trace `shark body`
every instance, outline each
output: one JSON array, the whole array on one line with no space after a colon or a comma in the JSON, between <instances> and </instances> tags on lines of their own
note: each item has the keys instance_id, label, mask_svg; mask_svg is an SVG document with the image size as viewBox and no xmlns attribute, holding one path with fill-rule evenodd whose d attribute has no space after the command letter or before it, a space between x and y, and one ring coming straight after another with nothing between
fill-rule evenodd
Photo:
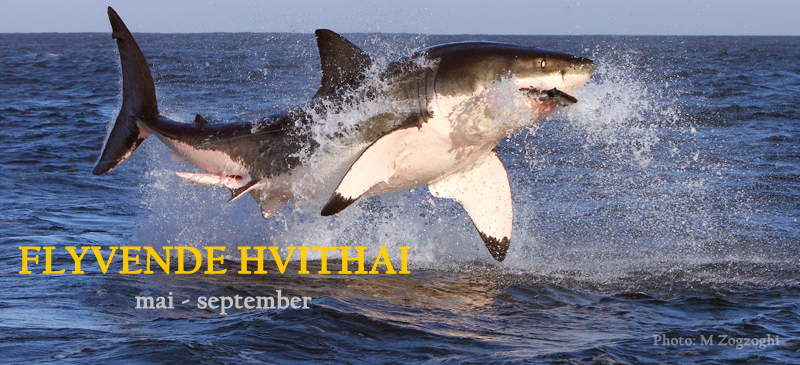
<instances>
[{"instance_id":1,"label":"shark body","mask_svg":"<svg viewBox=\"0 0 800 365\"><path fill-rule=\"evenodd\" d=\"M176 172L178 176L198 185L225 187L232 191L231 201L249 193L260 205L263 217L269 219L287 203L299 199L293 186L299 176L314 174L319 166L309 166L313 156L326 154L315 136L314 128L321 120L368 101L384 107L370 113L346 132L329 134L329 138L355 147L341 149L328 160L329 170L318 173L326 179L310 195L328 194L330 198L320 212L325 216L336 214L360 198L427 185L433 195L458 201L468 213L491 255L498 261L504 260L511 239L513 216L511 192L505 167L494 149L502 139L541 120L557 108L578 102L571 95L589 80L595 64L589 59L521 45L487 42L466 42L440 45L420 50L379 70L368 55L346 39L328 29L315 31L323 75L320 89L311 100L258 121L242 123L208 123L199 114L193 123L176 122L159 114L153 81L146 59L125 25L113 9L109 8L108 14L119 49L123 80L123 103L93 173L105 174L120 164L151 134L173 150L173 159L189 162L208 173ZM527 117L499 121L497 109L490 96L499 90L498 85L512 86L517 108L524 108Z\"/></svg>"}]
</instances>

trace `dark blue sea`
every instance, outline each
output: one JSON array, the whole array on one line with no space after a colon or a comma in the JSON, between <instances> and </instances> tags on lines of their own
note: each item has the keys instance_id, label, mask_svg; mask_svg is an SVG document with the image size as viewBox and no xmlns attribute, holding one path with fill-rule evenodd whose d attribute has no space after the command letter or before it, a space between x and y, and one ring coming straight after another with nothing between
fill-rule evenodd
<instances>
[{"instance_id":1,"label":"dark blue sea","mask_svg":"<svg viewBox=\"0 0 800 365\"><path fill-rule=\"evenodd\" d=\"M319 217L320 201L286 206L273 220L264 220L252 198L227 203L228 191L185 185L172 172L192 168L170 160L170 152L153 137L113 173L99 177L90 174L122 98L118 51L109 34L0 34L0 363L553 363L557 364L698 363L800 363L800 37L452 36L357 34L347 36L384 64L421 47L462 40L493 40L537 46L592 58L599 65L588 85L575 94L580 102L503 141L497 151L509 170L515 210L514 233L507 260L499 264L490 257L465 212L457 204L431 197L425 188L363 200L334 217ZM191 121L197 112L214 123L255 120L312 98L321 76L313 34L134 34L152 67L161 112L173 119ZM73 261L63 247L100 246L107 255L109 246L225 246L231 254L240 246L367 246L373 251L384 245L390 250L409 245L409 275L298 275L296 267L285 274L239 275L235 257L226 257L226 275L188 274L121 275L119 254L104 275L89 252L83 262L84 275L71 274ZM225 314L191 305L201 296L272 296L277 292L313 297L307 309L234 309ZM44 250L29 274L21 274L22 246L53 246L52 268L66 274L44 275ZM165 297L172 292L175 309L136 309L136 296Z\"/></svg>"}]
</instances>

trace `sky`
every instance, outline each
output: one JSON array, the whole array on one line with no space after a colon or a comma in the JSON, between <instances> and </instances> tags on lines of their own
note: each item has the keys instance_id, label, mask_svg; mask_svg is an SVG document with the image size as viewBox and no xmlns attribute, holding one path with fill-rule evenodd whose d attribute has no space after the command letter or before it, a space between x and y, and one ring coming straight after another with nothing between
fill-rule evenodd
<instances>
[{"instance_id":1,"label":"sky","mask_svg":"<svg viewBox=\"0 0 800 365\"><path fill-rule=\"evenodd\" d=\"M341 33L366 32L448 34L514 34L527 35L548 34L681 35L800 35L800 1L794 0L604 0L589 1L517 0L399 0L389 1L317 0L266 1L244 0L215 1L207 0L143 0L127 1L105 0L0 0L0 33L59 32L110 32L105 8L112 5L133 32L186 33L207 32L290 32L311 33L318 28L328 28Z\"/></svg>"}]
</instances>

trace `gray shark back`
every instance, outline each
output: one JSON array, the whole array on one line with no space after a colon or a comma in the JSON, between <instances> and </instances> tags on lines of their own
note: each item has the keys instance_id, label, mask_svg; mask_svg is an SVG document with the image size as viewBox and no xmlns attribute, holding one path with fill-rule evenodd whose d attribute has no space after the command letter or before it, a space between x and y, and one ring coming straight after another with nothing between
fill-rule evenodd
<instances>
[{"instance_id":1,"label":"gray shark back","mask_svg":"<svg viewBox=\"0 0 800 365\"><path fill-rule=\"evenodd\" d=\"M239 123L210 124L198 115L193 123L181 123L159 115L154 84L151 71L143 54L127 27L115 11L109 6L108 15L113 30L112 37L117 41L123 78L122 105L104 146L100 157L92 172L96 175L104 174L112 170L129 157L152 132L199 149L222 151L239 161L251 161L257 177L267 178L287 172L299 163L296 152L308 145L308 141L296 126L308 123L295 123L307 116L298 108L271 116L257 122ZM331 83L345 79L329 71ZM339 42L327 41L339 48ZM335 89L324 85L322 89Z\"/></svg>"},{"instance_id":2,"label":"gray shark back","mask_svg":"<svg viewBox=\"0 0 800 365\"><path fill-rule=\"evenodd\" d=\"M336 112L322 108L321 99L341 99L360 85L372 63L371 58L359 48L331 30L319 29L315 33L320 54L320 61L323 75L320 88L310 102L254 122L240 123L209 124L200 116L196 117L195 123L180 123L159 115L152 75L145 57L125 24L110 6L107 13L113 30L112 37L117 40L122 69L123 83L123 103L102 151L101 156L92 172L97 175L104 174L112 170L130 156L141 143L153 132L159 135L191 146L196 149L222 151L233 159L247 163L254 178L267 179L290 171L301 163L298 152L305 149L310 154L317 146L308 128L314 119L305 112L312 109L317 113ZM382 122L366 121L365 138L374 138L373 134L383 134L393 129L394 119L406 120L408 116L403 115L391 118L373 118ZM337 101L331 105L347 106Z\"/></svg>"}]
</instances>

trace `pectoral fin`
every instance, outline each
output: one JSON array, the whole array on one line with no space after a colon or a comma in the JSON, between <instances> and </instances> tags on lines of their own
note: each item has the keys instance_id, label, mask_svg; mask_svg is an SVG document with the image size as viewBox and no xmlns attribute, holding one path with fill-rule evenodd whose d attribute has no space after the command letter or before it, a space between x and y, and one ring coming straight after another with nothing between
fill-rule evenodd
<instances>
[{"instance_id":1,"label":"pectoral fin","mask_svg":"<svg viewBox=\"0 0 800 365\"><path fill-rule=\"evenodd\" d=\"M513 206L507 173L503 164L494 151L480 159L474 167L444 177L430 184L429 189L434 196L453 199L459 202L468 213L491 255L498 261L504 261L509 246L513 223Z\"/></svg>"},{"instance_id":2,"label":"pectoral fin","mask_svg":"<svg viewBox=\"0 0 800 365\"><path fill-rule=\"evenodd\" d=\"M362 153L349 169L323 209L320 215L327 216L335 214L343 210L358 199L372 187L382 182L387 182L397 169L398 156L408 149L408 144L414 143L414 138L419 134L419 129L413 126L393 131L379 138Z\"/></svg>"}]
</instances>

